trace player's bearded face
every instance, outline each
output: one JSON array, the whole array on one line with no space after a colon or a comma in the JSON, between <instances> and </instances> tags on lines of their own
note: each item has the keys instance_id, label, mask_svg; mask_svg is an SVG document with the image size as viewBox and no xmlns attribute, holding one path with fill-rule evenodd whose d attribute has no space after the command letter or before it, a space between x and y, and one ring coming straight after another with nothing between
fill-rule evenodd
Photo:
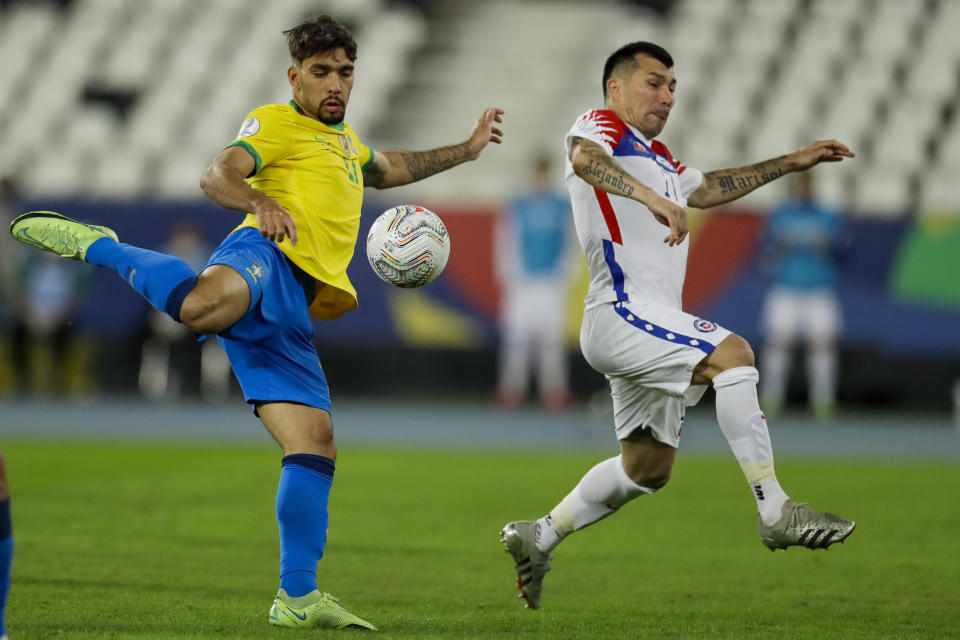
<instances>
[{"instance_id":1,"label":"player's bearded face","mask_svg":"<svg viewBox=\"0 0 960 640\"><path fill-rule=\"evenodd\" d=\"M301 65L292 67L289 76L296 101L307 114L328 125L340 124L344 119L346 106L354 83L354 66L342 48L314 55L302 61Z\"/></svg>"}]
</instances>

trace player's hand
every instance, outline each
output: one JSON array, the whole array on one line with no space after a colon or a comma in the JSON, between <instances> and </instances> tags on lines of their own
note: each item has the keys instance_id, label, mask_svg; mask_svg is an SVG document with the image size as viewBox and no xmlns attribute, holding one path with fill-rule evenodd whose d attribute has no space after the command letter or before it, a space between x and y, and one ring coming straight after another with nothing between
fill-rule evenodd
<instances>
[{"instance_id":1,"label":"player's hand","mask_svg":"<svg viewBox=\"0 0 960 640\"><path fill-rule=\"evenodd\" d=\"M476 159L488 143L492 142L498 144L502 143L503 131L494 125L501 123L504 110L499 108L488 108L482 114L474 126L470 136L467 141L467 145L471 159Z\"/></svg>"},{"instance_id":2,"label":"player's hand","mask_svg":"<svg viewBox=\"0 0 960 640\"><path fill-rule=\"evenodd\" d=\"M821 140L812 143L792 153L790 158L796 170L805 170L822 162L838 162L846 158L852 158L856 155L844 144L835 140Z\"/></svg>"},{"instance_id":3,"label":"player's hand","mask_svg":"<svg viewBox=\"0 0 960 640\"><path fill-rule=\"evenodd\" d=\"M686 209L655 193L650 202L645 203L658 222L670 228L670 233L663 241L670 246L674 246L683 242L689 231Z\"/></svg>"},{"instance_id":4,"label":"player's hand","mask_svg":"<svg viewBox=\"0 0 960 640\"><path fill-rule=\"evenodd\" d=\"M282 242L285 238L289 238L292 245L296 245L298 241L297 228L290 214L273 199L265 197L255 203L252 213L255 215L261 236L278 243Z\"/></svg>"}]
</instances>

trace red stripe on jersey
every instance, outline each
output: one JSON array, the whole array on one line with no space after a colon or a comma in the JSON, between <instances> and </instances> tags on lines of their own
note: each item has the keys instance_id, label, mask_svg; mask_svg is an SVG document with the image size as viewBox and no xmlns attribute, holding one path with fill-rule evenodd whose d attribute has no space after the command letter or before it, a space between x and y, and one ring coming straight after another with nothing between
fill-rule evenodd
<instances>
[{"instance_id":1,"label":"red stripe on jersey","mask_svg":"<svg viewBox=\"0 0 960 640\"><path fill-rule=\"evenodd\" d=\"M594 190L610 235L612 241L618 244L623 244L619 225L611 203L607 193L596 188Z\"/></svg>"},{"instance_id":2,"label":"red stripe on jersey","mask_svg":"<svg viewBox=\"0 0 960 640\"><path fill-rule=\"evenodd\" d=\"M665 145L658 141L651 141L651 149L657 154L665 156L669 161L677 170L678 174L682 174L688 167L681 165L679 161L674 159Z\"/></svg>"},{"instance_id":3,"label":"red stripe on jersey","mask_svg":"<svg viewBox=\"0 0 960 640\"><path fill-rule=\"evenodd\" d=\"M582 116L579 122L582 126L589 122L601 132L602 136L607 139L611 151L615 149L625 134L626 128L624 124L612 110L591 110Z\"/></svg>"}]
</instances>

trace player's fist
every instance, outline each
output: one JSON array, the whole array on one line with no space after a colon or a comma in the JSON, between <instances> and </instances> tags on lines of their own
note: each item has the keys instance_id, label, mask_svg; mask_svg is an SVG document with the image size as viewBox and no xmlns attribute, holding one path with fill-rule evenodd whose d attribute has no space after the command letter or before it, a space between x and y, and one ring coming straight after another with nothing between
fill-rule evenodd
<instances>
[{"instance_id":1,"label":"player's fist","mask_svg":"<svg viewBox=\"0 0 960 640\"><path fill-rule=\"evenodd\" d=\"M252 212L255 216L261 236L278 243L282 242L285 238L289 238L292 245L297 245L298 238L296 225L288 212L275 201L270 198L264 197L256 202Z\"/></svg>"},{"instance_id":2,"label":"player's fist","mask_svg":"<svg viewBox=\"0 0 960 640\"><path fill-rule=\"evenodd\" d=\"M689 227L685 208L681 207L675 203L655 193L650 202L646 203L648 208L658 222L670 228L670 234L664 240L670 247L682 243L689 231Z\"/></svg>"}]
</instances>

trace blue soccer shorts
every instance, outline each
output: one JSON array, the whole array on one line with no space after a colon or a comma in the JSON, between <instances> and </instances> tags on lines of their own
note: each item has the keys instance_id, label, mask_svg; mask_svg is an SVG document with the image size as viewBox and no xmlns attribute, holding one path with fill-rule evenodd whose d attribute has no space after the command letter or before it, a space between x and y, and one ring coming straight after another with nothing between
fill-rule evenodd
<instances>
[{"instance_id":1,"label":"blue soccer shorts","mask_svg":"<svg viewBox=\"0 0 960 640\"><path fill-rule=\"evenodd\" d=\"M262 237L257 228L242 228L229 235L211 256L208 265L226 265L240 273L247 282L251 295L250 305L245 315L232 326L217 336L228 357L247 402L254 405L270 402L293 402L330 411L330 398L328 384L313 343L313 326L307 310L315 290L315 281L290 261L275 243Z\"/></svg>"}]
</instances>

